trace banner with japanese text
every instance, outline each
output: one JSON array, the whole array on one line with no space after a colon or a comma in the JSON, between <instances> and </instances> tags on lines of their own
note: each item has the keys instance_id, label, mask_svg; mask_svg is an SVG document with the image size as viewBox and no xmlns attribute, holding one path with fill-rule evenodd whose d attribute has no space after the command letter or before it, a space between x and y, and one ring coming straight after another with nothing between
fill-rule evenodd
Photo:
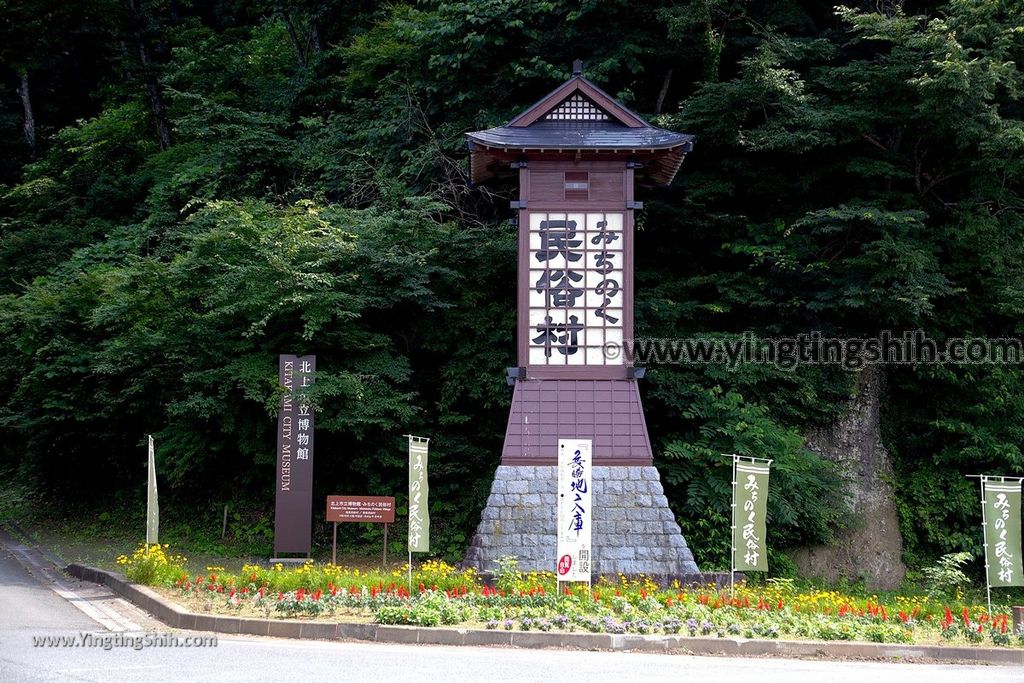
<instances>
[{"instance_id":1,"label":"banner with japanese text","mask_svg":"<svg viewBox=\"0 0 1024 683\"><path fill-rule=\"evenodd\" d=\"M769 472L770 467L766 461L754 462L740 460L734 456L735 479L733 483L733 569L741 571L768 571L765 539L766 535L766 503L768 494Z\"/></svg>"},{"instance_id":2,"label":"banner with japanese text","mask_svg":"<svg viewBox=\"0 0 1024 683\"><path fill-rule=\"evenodd\" d=\"M984 536L988 585L992 587L1003 587L1024 586L1024 571L1022 571L1021 542L1021 480L1017 478L989 477L982 477L982 482L984 513Z\"/></svg>"},{"instance_id":3,"label":"banner with japanese text","mask_svg":"<svg viewBox=\"0 0 1024 683\"><path fill-rule=\"evenodd\" d=\"M556 576L559 581L591 581L592 500L591 496L592 470L592 441L583 439L558 439L557 504L557 525Z\"/></svg>"},{"instance_id":4,"label":"banner with japanese text","mask_svg":"<svg viewBox=\"0 0 1024 683\"><path fill-rule=\"evenodd\" d=\"M429 439L409 435L408 439L409 473L408 536L408 552L429 552L430 536L428 468L428 449Z\"/></svg>"},{"instance_id":5,"label":"banner with japanese text","mask_svg":"<svg viewBox=\"0 0 1024 683\"><path fill-rule=\"evenodd\" d=\"M315 380L316 356L283 355L279 356L279 381L284 390L281 400L278 425L274 549L275 553L311 553L314 430L314 413L307 392Z\"/></svg>"}]
</instances>

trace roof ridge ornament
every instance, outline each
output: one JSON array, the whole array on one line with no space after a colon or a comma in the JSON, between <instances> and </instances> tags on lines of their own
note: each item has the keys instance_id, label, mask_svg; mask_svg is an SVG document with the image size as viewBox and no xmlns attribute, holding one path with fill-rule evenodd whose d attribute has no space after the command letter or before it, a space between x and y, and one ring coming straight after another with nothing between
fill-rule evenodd
<instances>
[{"instance_id":1,"label":"roof ridge ornament","mask_svg":"<svg viewBox=\"0 0 1024 683\"><path fill-rule=\"evenodd\" d=\"M583 61L579 59L575 59L573 63L572 68L572 76L583 78Z\"/></svg>"}]
</instances>

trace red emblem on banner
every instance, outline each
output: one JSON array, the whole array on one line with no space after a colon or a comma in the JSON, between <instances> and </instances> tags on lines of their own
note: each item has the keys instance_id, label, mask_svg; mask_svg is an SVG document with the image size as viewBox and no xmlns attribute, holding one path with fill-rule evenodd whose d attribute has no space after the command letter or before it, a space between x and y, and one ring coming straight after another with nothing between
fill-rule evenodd
<instances>
[{"instance_id":1,"label":"red emblem on banner","mask_svg":"<svg viewBox=\"0 0 1024 683\"><path fill-rule=\"evenodd\" d=\"M557 567L559 575L563 575L567 574L570 570L572 565L572 559L570 555L566 554L560 558L559 562Z\"/></svg>"}]
</instances>

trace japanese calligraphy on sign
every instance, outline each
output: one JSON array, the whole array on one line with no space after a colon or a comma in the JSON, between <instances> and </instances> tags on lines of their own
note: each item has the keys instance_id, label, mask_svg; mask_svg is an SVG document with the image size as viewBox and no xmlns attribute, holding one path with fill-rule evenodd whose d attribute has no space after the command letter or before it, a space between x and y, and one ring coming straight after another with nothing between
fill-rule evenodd
<instances>
[{"instance_id":1,"label":"japanese calligraphy on sign","mask_svg":"<svg viewBox=\"0 0 1024 683\"><path fill-rule=\"evenodd\" d=\"M307 389L313 385L316 368L315 356L280 355L279 360L279 382L286 392L282 395L278 423L274 553L309 553L311 548L313 457L314 439L314 418L312 406L307 395Z\"/></svg>"},{"instance_id":2,"label":"japanese calligraphy on sign","mask_svg":"<svg viewBox=\"0 0 1024 683\"><path fill-rule=\"evenodd\" d=\"M623 337L625 296L623 214L612 212L588 213L539 213L530 214L529 245L528 326L519 333L527 335L528 361L530 365L591 365L622 364L621 358L605 359L604 344L621 344Z\"/></svg>"},{"instance_id":3,"label":"japanese calligraphy on sign","mask_svg":"<svg viewBox=\"0 0 1024 683\"><path fill-rule=\"evenodd\" d=\"M558 446L557 524L556 575L559 581L591 581L592 499L591 495L592 473L592 440L574 439L559 439Z\"/></svg>"},{"instance_id":4,"label":"japanese calligraphy on sign","mask_svg":"<svg viewBox=\"0 0 1024 683\"><path fill-rule=\"evenodd\" d=\"M747 462L740 460L734 455L734 465L732 533L733 555L733 569L744 571L767 571L768 567L765 541L766 531L766 508L770 461Z\"/></svg>"},{"instance_id":5,"label":"japanese calligraphy on sign","mask_svg":"<svg viewBox=\"0 0 1024 683\"><path fill-rule=\"evenodd\" d=\"M429 552L429 534L430 524L428 502L429 489L427 476L429 439L409 435L408 440L409 465L408 548L409 552Z\"/></svg>"},{"instance_id":6,"label":"japanese calligraphy on sign","mask_svg":"<svg viewBox=\"0 0 1024 683\"><path fill-rule=\"evenodd\" d=\"M988 586L994 587L1024 586L1024 572L1022 572L1021 543L1021 480L1016 478L1010 479L999 477L982 477L982 484L985 526L984 531Z\"/></svg>"}]
</instances>

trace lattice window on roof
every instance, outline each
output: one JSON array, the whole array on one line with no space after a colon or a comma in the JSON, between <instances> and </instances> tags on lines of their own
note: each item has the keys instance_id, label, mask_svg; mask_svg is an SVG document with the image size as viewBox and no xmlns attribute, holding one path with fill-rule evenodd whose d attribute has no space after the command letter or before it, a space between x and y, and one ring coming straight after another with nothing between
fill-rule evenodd
<instances>
[{"instance_id":1,"label":"lattice window on roof","mask_svg":"<svg viewBox=\"0 0 1024 683\"><path fill-rule=\"evenodd\" d=\"M547 121L608 121L609 117L589 100L577 93L564 101L544 117Z\"/></svg>"}]
</instances>

